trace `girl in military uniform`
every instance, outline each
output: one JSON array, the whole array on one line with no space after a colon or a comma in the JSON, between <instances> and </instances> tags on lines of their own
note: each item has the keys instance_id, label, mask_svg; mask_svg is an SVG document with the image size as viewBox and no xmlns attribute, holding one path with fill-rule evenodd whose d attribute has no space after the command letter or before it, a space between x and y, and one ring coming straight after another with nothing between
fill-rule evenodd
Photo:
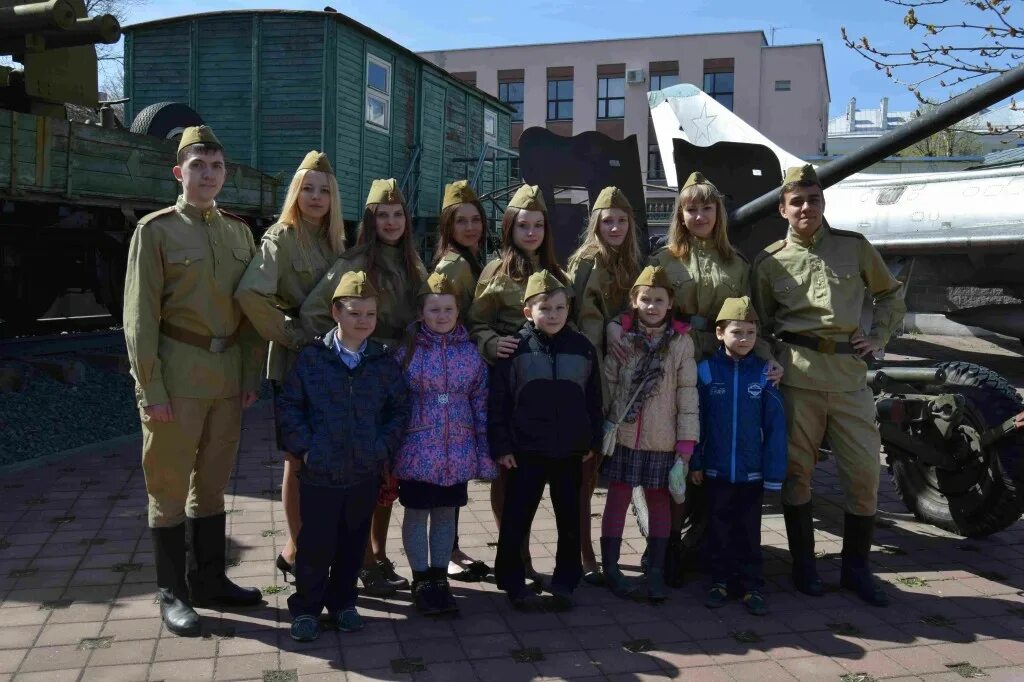
<instances>
[{"instance_id":1,"label":"girl in military uniform","mask_svg":"<svg viewBox=\"0 0 1024 682\"><path fill-rule=\"evenodd\" d=\"M300 327L298 311L305 298L345 248L344 222L337 181L327 155L314 150L308 153L293 176L282 208L280 220L263 234L260 250L250 263L238 286L235 297L262 337L269 342L269 357L266 376L272 382L276 394L295 361L298 351L313 338ZM300 527L297 473L302 462L292 454L286 452L282 492L282 499L289 531L287 543L277 559L277 567L286 575L293 570L295 543ZM275 428L278 448L283 450L279 429Z\"/></svg>"},{"instance_id":2,"label":"girl in military uniform","mask_svg":"<svg viewBox=\"0 0 1024 682\"><path fill-rule=\"evenodd\" d=\"M583 242L569 259L568 272L575 294L574 308L578 328L597 349L599 359L603 359L605 352L605 328L608 323L627 308L629 291L640 270L640 253L635 230L635 219L631 205L623 193L617 187L605 187L593 204L588 226ZM583 487L581 491L581 538L584 581L598 586L603 581L593 548L591 532L591 501L600 464L599 458L595 457L583 464Z\"/></svg>"},{"instance_id":3,"label":"girl in military uniform","mask_svg":"<svg viewBox=\"0 0 1024 682\"><path fill-rule=\"evenodd\" d=\"M307 298L301 309L302 324L307 333L320 335L335 325L330 313L332 292L343 274L353 271L365 271L379 294L376 330L371 338L393 348L403 336L405 328L417 318L417 293L428 275L414 248L411 227L411 219L404 199L394 179L373 180L367 199L355 246L340 256ZM395 572L394 565L386 556L386 539L392 504L397 495L397 486L389 474L382 489L380 503L375 511L363 569L360 574L365 593L377 596L392 596L396 590L408 588L409 582Z\"/></svg>"},{"instance_id":4,"label":"girl in military uniform","mask_svg":"<svg viewBox=\"0 0 1024 682\"><path fill-rule=\"evenodd\" d=\"M508 204L502 218L502 240L498 257L484 268L476 287L474 299L467 317L470 334L486 361L492 365L498 358L510 357L519 344L515 334L523 327L523 296L529 275L544 269L568 284L568 279L558 264L555 256L553 236L548 229L549 221L545 202L538 186L523 185L515 194ZM500 528L507 471L503 468L491 488L492 511ZM528 542L524 547L528 577L536 579L529 557Z\"/></svg>"}]
</instances>

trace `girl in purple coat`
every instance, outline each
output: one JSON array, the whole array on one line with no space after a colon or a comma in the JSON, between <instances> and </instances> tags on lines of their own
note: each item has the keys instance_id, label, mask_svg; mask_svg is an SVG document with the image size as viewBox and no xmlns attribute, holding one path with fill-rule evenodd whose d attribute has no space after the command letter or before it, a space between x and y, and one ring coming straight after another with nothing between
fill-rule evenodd
<instances>
[{"instance_id":1,"label":"girl in purple coat","mask_svg":"<svg viewBox=\"0 0 1024 682\"><path fill-rule=\"evenodd\" d=\"M413 573L412 593L416 609L426 614L453 613L459 610L448 584L447 569L457 530L457 509L467 503L467 481L474 479L494 479L498 473L490 456L486 431L487 415L488 369L463 325L459 324L456 290L448 276L434 272L420 291L421 321L412 326L405 342L394 353L404 371L410 389L411 415L401 448L396 456L393 474L399 481L399 499L405 509L402 533L406 554Z\"/></svg>"}]
</instances>

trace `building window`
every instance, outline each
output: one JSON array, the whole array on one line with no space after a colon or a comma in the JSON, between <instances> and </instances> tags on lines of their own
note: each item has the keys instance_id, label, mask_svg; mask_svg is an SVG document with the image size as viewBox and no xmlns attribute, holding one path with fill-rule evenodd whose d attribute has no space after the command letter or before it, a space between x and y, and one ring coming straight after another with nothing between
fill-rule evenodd
<instances>
[{"instance_id":1,"label":"building window","mask_svg":"<svg viewBox=\"0 0 1024 682\"><path fill-rule=\"evenodd\" d=\"M387 62L372 55L367 55L366 78L366 120L369 124L387 131L390 124L391 65Z\"/></svg>"},{"instance_id":2,"label":"building window","mask_svg":"<svg viewBox=\"0 0 1024 682\"><path fill-rule=\"evenodd\" d=\"M660 90L679 84L679 78L678 74L651 74L650 79L651 88L649 89L652 91Z\"/></svg>"},{"instance_id":3,"label":"building window","mask_svg":"<svg viewBox=\"0 0 1024 682\"><path fill-rule=\"evenodd\" d=\"M524 82L519 81L517 82L511 82L499 83L499 99L515 109L512 115L512 122L520 122L523 120L524 98Z\"/></svg>"},{"instance_id":4,"label":"building window","mask_svg":"<svg viewBox=\"0 0 1024 682\"><path fill-rule=\"evenodd\" d=\"M647 175L649 181L666 181L666 175L653 126L649 124L648 137L648 152ZM652 73L650 77L650 91L661 90L679 84L680 80L677 73L656 74Z\"/></svg>"},{"instance_id":5,"label":"building window","mask_svg":"<svg viewBox=\"0 0 1024 682\"><path fill-rule=\"evenodd\" d=\"M484 109L483 121L484 137L485 142L493 144L497 144L497 135L498 119L496 111Z\"/></svg>"},{"instance_id":6,"label":"building window","mask_svg":"<svg viewBox=\"0 0 1024 682\"><path fill-rule=\"evenodd\" d=\"M597 119L624 118L624 105L625 81L624 77L599 77L598 82Z\"/></svg>"},{"instance_id":7,"label":"building window","mask_svg":"<svg viewBox=\"0 0 1024 682\"><path fill-rule=\"evenodd\" d=\"M776 80L774 89L777 91L791 91L791 80Z\"/></svg>"},{"instance_id":8,"label":"building window","mask_svg":"<svg viewBox=\"0 0 1024 682\"><path fill-rule=\"evenodd\" d=\"M729 110L733 110L734 80L734 73L730 71L728 72L704 73L704 91Z\"/></svg>"},{"instance_id":9,"label":"building window","mask_svg":"<svg viewBox=\"0 0 1024 682\"><path fill-rule=\"evenodd\" d=\"M573 79L560 79L558 80L548 80L547 107L547 120L573 120Z\"/></svg>"}]
</instances>

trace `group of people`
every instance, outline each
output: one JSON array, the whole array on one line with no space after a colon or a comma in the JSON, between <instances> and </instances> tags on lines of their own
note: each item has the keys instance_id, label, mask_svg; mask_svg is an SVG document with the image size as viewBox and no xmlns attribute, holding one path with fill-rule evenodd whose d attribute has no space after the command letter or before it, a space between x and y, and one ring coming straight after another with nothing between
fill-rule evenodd
<instances>
[{"instance_id":1,"label":"group of people","mask_svg":"<svg viewBox=\"0 0 1024 682\"><path fill-rule=\"evenodd\" d=\"M481 263L489 226L485 210L466 180L446 185L431 268L417 256L406 201L393 178L371 183L355 245L347 250L337 181L326 154L310 151L293 176L278 223L266 231L258 248L244 222L215 206L225 175L224 150L207 126L186 129L173 172L183 188L177 204L142 218L132 238L125 292L125 331L143 429L143 455L161 614L167 629L183 636L200 634L197 606L258 604L262 594L226 578L224 493L237 456L242 410L253 402L264 371L273 384L278 447L286 454L282 496L290 537L276 564L296 579L289 601L293 639L310 642L319 636L323 610L341 631L358 631L357 580L366 594L386 597L410 586L415 607L426 615L457 612L448 578L482 579L491 569L458 548L458 523L469 480L489 480L499 539L494 569L497 584L517 609L570 608L580 579L626 598L667 599L664 569L669 538L680 529L684 483L704 487L709 520L705 553L712 580L704 604L717 609L737 596L752 614L767 614L759 546L763 491L780 489L796 589L814 597L825 591L815 566L810 482L823 437L830 441L845 497L841 584L875 606L889 601L867 566L878 490L880 442L862 356L880 351L904 314L901 287L864 237L823 226L824 194L811 165L787 170L778 206L789 232L750 263L729 243L723 196L700 172L690 175L676 200L666 246L643 263L632 208L622 191L608 186L593 203L586 232L564 271L556 260L550 218L539 187L523 185L509 201L501 221L498 257ZM644 591L618 568L626 510L634 488L642 487L649 511L648 560ZM549 486L558 535L554 574L545 586L532 566L528 535L545 486ZM402 539L413 581L399 575L387 554L388 528L394 501L403 504ZM600 471L609 481L597 560L590 532L591 501ZM871 297L871 326L860 326L865 295Z\"/></svg>"}]
</instances>

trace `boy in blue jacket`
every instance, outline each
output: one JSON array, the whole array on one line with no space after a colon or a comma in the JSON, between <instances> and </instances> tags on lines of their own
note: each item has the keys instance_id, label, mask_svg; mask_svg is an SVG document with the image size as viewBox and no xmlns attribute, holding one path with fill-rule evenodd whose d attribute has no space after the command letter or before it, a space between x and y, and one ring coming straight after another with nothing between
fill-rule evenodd
<instances>
[{"instance_id":1,"label":"boy in blue jacket","mask_svg":"<svg viewBox=\"0 0 1024 682\"><path fill-rule=\"evenodd\" d=\"M740 594L747 610L754 615L766 615L768 610L763 594L761 543L761 513L764 490L780 491L786 473L787 445L784 409L780 392L767 378L767 361L752 354L757 335L757 317L748 297L726 299L717 318L716 336L723 344L712 357L701 362L698 367L698 389L700 398L701 438L695 449L691 464L691 481L696 485L706 485L709 517L707 536L712 585L704 604L713 609L726 605L731 587Z\"/></svg>"},{"instance_id":2,"label":"boy in blue jacket","mask_svg":"<svg viewBox=\"0 0 1024 682\"><path fill-rule=\"evenodd\" d=\"M298 641L314 641L320 634L318 618L324 607L340 631L362 630L363 622L356 609L356 581L366 546L382 474L401 443L410 413L408 392L402 370L383 345L369 339L376 326L377 292L363 271L343 274L334 293L331 312L338 326L302 350L276 401L285 451L298 454L303 462L300 474L300 514L302 522L295 563L296 591L287 601L292 618L291 637Z\"/></svg>"}]
</instances>

